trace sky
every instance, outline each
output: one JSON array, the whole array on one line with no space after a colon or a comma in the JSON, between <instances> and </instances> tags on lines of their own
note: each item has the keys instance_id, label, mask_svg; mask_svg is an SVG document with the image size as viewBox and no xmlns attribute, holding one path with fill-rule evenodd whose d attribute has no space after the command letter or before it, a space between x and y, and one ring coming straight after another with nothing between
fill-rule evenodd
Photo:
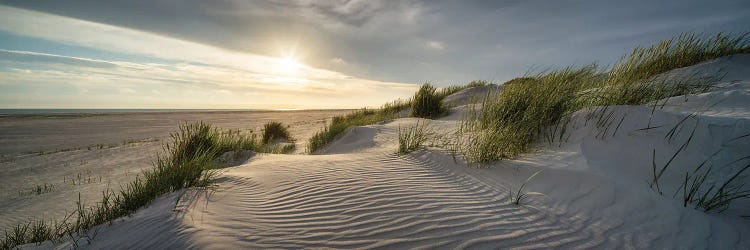
<instances>
[{"instance_id":1,"label":"sky","mask_svg":"<svg viewBox=\"0 0 750 250\"><path fill-rule=\"evenodd\" d=\"M460 1L426 0L383 1L373 0L277 0L261 1L227 0L206 1L198 0L34 0L0 0L0 108L74 108L309 109L374 107L398 98L409 98L421 83L429 82L441 86L484 80L500 83L536 70L593 63L611 65L635 47L648 45L684 33L750 32L750 0L697 1L693 0L658 1L654 0L610 1L594 0Z\"/></svg>"}]
</instances>

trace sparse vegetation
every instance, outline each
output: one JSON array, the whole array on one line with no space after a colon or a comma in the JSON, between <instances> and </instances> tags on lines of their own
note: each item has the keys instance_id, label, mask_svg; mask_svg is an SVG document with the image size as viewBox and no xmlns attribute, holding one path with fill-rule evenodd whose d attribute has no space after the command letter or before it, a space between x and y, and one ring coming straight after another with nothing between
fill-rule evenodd
<instances>
[{"instance_id":1,"label":"sparse vegetation","mask_svg":"<svg viewBox=\"0 0 750 250\"><path fill-rule=\"evenodd\" d=\"M206 187L211 184L216 174L212 161L225 152L239 150L255 150L259 152L283 152L289 150L289 146L270 147L261 145L254 134L244 135L237 133L224 133L208 124L202 123L180 125L178 132L171 133L172 141L164 146L164 151L158 155L153 168L143 172L133 181L125 186L118 192L110 190L103 191L102 200L89 208L80 199L76 204L78 209L61 221L46 222L39 220L31 221L24 225L18 225L9 231L5 230L5 236L0 242L0 249L11 249L23 244L68 238L76 244L78 238L86 236L86 232L93 227L132 213L138 209L148 204L160 195L184 188L195 187Z\"/></svg>"},{"instance_id":2,"label":"sparse vegetation","mask_svg":"<svg viewBox=\"0 0 750 250\"><path fill-rule=\"evenodd\" d=\"M140 143L157 142L161 139L157 138L148 138L139 140L135 139L130 139L124 140L119 143L101 144L103 143L89 145L85 147L78 147L58 149L54 150L42 151L28 151L22 154L36 156L46 155L64 152L77 151L85 149L90 151L97 149L105 149L114 148L121 145L123 146L131 144ZM13 157L4 155L0 157L0 162L4 162Z\"/></svg>"},{"instance_id":3,"label":"sparse vegetation","mask_svg":"<svg viewBox=\"0 0 750 250\"><path fill-rule=\"evenodd\" d=\"M722 212L729 208L730 204L737 199L750 198L750 189L745 188L743 184L740 181L739 177L750 167L750 162L748 164L736 171L734 175L722 182L711 184L708 188L704 190L702 195L698 197L694 197L690 202L694 203L695 207L702 209L707 212L714 211ZM695 176L694 180L699 179L699 181L692 182L700 187L706 184L705 179L710 173L711 169L710 167L704 174ZM717 188L716 189L718 183L722 184ZM745 157L742 159L746 159L749 157ZM687 185L686 181L683 185ZM691 198L689 196L685 198Z\"/></svg>"},{"instance_id":4,"label":"sparse vegetation","mask_svg":"<svg viewBox=\"0 0 750 250\"><path fill-rule=\"evenodd\" d=\"M465 85L451 85L437 89L435 92L435 96L442 101L444 98L460 91L468 88L485 86L491 83L488 82L483 80L474 80ZM445 109L450 108L444 106Z\"/></svg>"},{"instance_id":5,"label":"sparse vegetation","mask_svg":"<svg viewBox=\"0 0 750 250\"><path fill-rule=\"evenodd\" d=\"M652 168L653 178L650 184L650 188L654 188L654 186L659 194L663 194L659 185L659 181L667 169L677 156L680 153L685 149L692 139L698 126L698 121L696 124L692 130L689 137L687 139L676 151L664 165L657 171L657 166L655 158L656 158L656 150L652 150Z\"/></svg>"},{"instance_id":6,"label":"sparse vegetation","mask_svg":"<svg viewBox=\"0 0 750 250\"><path fill-rule=\"evenodd\" d=\"M292 143L283 143L281 144L264 144L260 146L256 149L258 153L259 152L274 154L287 154L295 150L296 149L296 145Z\"/></svg>"},{"instance_id":7,"label":"sparse vegetation","mask_svg":"<svg viewBox=\"0 0 750 250\"><path fill-rule=\"evenodd\" d=\"M358 110L346 115L334 116L330 124L328 124L320 131L308 140L307 147L308 153L313 153L332 141L349 127L369 125L399 117L399 113L412 107L411 115L415 117L420 117L433 118L446 113L448 109L441 104L442 99L447 96L469 87L483 86L489 84L485 81L473 81L464 86L453 85L438 90L430 84L423 84L412 99L404 100L398 100L387 103L378 109L369 109L365 108ZM417 107L419 115L415 115L415 104ZM435 107L440 107L437 112Z\"/></svg>"},{"instance_id":8,"label":"sparse vegetation","mask_svg":"<svg viewBox=\"0 0 750 250\"><path fill-rule=\"evenodd\" d=\"M42 194L50 192L54 189L54 185L45 183L41 185L39 184L38 184L32 189L31 194L39 195Z\"/></svg>"},{"instance_id":9,"label":"sparse vegetation","mask_svg":"<svg viewBox=\"0 0 750 250\"><path fill-rule=\"evenodd\" d=\"M537 175L542 172L542 170L538 170L530 176L524 181L516 192L515 196L514 196L512 188L509 189L509 198L512 204L519 205L523 198L529 194L531 194L525 191L524 190L526 185Z\"/></svg>"},{"instance_id":10,"label":"sparse vegetation","mask_svg":"<svg viewBox=\"0 0 750 250\"><path fill-rule=\"evenodd\" d=\"M285 126L280 122L269 122L264 125L262 140L262 143L265 144L271 143L275 140L280 140L278 139L286 140L290 140L291 138L290 134L286 126Z\"/></svg>"},{"instance_id":11,"label":"sparse vegetation","mask_svg":"<svg viewBox=\"0 0 750 250\"><path fill-rule=\"evenodd\" d=\"M479 87L486 86L490 84L490 82L483 80L474 80L470 82L463 87L464 89L466 88Z\"/></svg>"},{"instance_id":12,"label":"sparse vegetation","mask_svg":"<svg viewBox=\"0 0 750 250\"><path fill-rule=\"evenodd\" d=\"M400 126L398 132L399 143L399 147L397 153L401 155L407 154L415 150L420 147L428 140L431 133L427 123L418 121L415 125L402 129Z\"/></svg>"},{"instance_id":13,"label":"sparse vegetation","mask_svg":"<svg viewBox=\"0 0 750 250\"><path fill-rule=\"evenodd\" d=\"M719 34L712 37L704 37L692 34L685 34L663 41L651 47L637 48L608 71L593 64L581 67L570 67L515 79L508 82L502 91L485 99L481 106L481 112L465 120L462 126L470 137L462 152L468 161L481 164L507 158L512 158L529 150L529 145L540 137L555 138L563 138L564 129L572 113L585 108L602 109L612 105L639 105L674 96L707 91L716 78L700 79L670 79L665 77L657 78L656 75L673 69L692 65L706 60L734 54L750 52L750 45L746 34L738 35ZM606 121L607 126L616 122ZM612 117L598 117L609 120Z\"/></svg>"},{"instance_id":14,"label":"sparse vegetation","mask_svg":"<svg viewBox=\"0 0 750 250\"><path fill-rule=\"evenodd\" d=\"M691 205L706 212L716 211L722 212L729 208L733 201L744 198L750 198L750 189L744 188L740 181L739 177L750 167L750 163L738 169L731 177L721 181L709 181L713 174L713 165L708 163L710 159L718 153L718 151L712 155L700 164L692 171L686 172L684 181L676 191L675 196L681 191L682 193L683 207ZM726 167L750 158L750 156L746 156L725 165ZM705 168L705 171L701 171Z\"/></svg>"},{"instance_id":15,"label":"sparse vegetation","mask_svg":"<svg viewBox=\"0 0 750 250\"><path fill-rule=\"evenodd\" d=\"M331 123L326 125L323 130L318 132L308 140L307 149L308 153L313 153L332 141L349 127L356 126L361 126L373 124L391 119L396 118L399 112L409 107L410 102L408 101L399 100L386 104L378 109L361 109L345 115L334 116L331 121Z\"/></svg>"},{"instance_id":16,"label":"sparse vegetation","mask_svg":"<svg viewBox=\"0 0 750 250\"><path fill-rule=\"evenodd\" d=\"M715 180L716 176L714 171L714 164L710 161L722 150L718 150L708 157L691 171L686 171L682 184L677 188L673 196L674 197L681 192L683 205L685 207L691 204L694 208L709 212L715 211L722 212L729 208L733 201L744 198L750 198L750 189L744 187L740 179L743 173L750 168L750 161L745 165L735 169L734 174L730 177L723 180ZM656 186L656 190L660 195L662 193L658 185L658 180L669 165L688 143L692 137L692 131L691 136L675 153L657 175L655 170L654 179L652 186ZM750 156L745 156L725 164L722 168L723 169L750 159Z\"/></svg>"}]
</instances>

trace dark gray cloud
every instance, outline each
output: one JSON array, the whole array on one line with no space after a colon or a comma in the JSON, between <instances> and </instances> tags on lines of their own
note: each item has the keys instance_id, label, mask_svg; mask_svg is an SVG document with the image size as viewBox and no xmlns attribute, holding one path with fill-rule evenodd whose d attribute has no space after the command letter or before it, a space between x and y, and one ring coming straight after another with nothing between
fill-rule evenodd
<instances>
[{"instance_id":1,"label":"dark gray cloud","mask_svg":"<svg viewBox=\"0 0 750 250\"><path fill-rule=\"evenodd\" d=\"M417 0L399 1L336 0L326 1L251 1L229 0L210 1L190 0L128 0L116 1L82 0L65 1L47 0L34 1L10 0L2 3L13 6L147 31L233 50L276 56L282 48L297 47L306 63L369 79L408 82L434 81L441 82L460 82L478 78L503 80L522 74L532 66L549 67L589 63L595 60L605 64L612 62L638 45L647 45L683 32L712 33L722 31L747 31L750 20L750 2L745 0L704 1L700 0L666 1L641 0L625 1L573 0L549 1L536 0L520 1L421 1ZM431 43L439 43L443 49L430 48ZM348 63L336 63L332 58L340 58Z\"/></svg>"}]
</instances>

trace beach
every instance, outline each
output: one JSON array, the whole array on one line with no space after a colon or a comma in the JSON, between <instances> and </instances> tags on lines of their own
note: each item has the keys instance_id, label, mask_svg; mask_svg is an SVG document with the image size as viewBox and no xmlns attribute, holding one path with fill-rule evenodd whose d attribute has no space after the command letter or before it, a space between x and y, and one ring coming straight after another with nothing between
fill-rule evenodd
<instances>
[{"instance_id":1,"label":"beach","mask_svg":"<svg viewBox=\"0 0 750 250\"><path fill-rule=\"evenodd\" d=\"M162 145L170 140L169 134L177 129L180 124L202 121L226 130L238 130L242 133L258 132L267 121L280 121L287 125L294 136L305 138L321 128L326 120L334 115L349 112L344 110L314 110L310 111L241 111L118 113L92 114L53 114L11 115L0 117L0 153L2 157L0 165L3 172L0 179L0 228L7 228L32 219L59 220L74 209L79 198L85 204L92 205L99 200L102 192L108 189L116 191L120 189L120 185L131 182L144 168L150 168L155 157L162 149ZM304 153L304 140L297 140L299 153Z\"/></svg>"}]
</instances>

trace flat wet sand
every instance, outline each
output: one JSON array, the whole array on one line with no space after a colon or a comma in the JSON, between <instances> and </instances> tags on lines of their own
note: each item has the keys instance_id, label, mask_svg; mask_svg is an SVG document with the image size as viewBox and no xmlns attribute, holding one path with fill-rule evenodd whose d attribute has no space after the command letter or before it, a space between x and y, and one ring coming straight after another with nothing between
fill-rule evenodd
<instances>
[{"instance_id":1,"label":"flat wet sand","mask_svg":"<svg viewBox=\"0 0 750 250\"><path fill-rule=\"evenodd\" d=\"M181 123L203 121L224 129L237 129L246 130L259 128L265 123L271 121L281 121L290 126L293 130L299 127L308 127L311 123L322 123L323 119L329 118L333 115L349 112L345 110L312 110L308 111L234 111L200 112L144 113L95 114L45 115L26 115L4 116L0 117L0 155L7 156L36 152L43 152L92 146L115 144L127 141L143 140L151 138L167 138Z\"/></svg>"}]
</instances>

